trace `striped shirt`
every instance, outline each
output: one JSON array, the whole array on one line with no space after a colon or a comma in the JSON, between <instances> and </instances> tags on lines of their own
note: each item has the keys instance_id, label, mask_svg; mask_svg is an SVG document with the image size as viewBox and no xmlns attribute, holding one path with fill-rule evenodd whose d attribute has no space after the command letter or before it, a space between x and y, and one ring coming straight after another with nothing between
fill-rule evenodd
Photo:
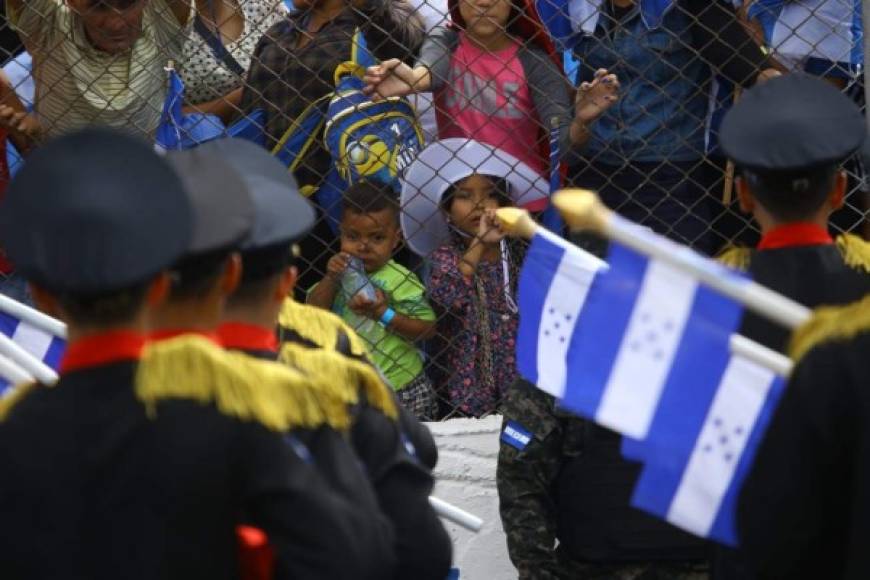
<instances>
[{"instance_id":1,"label":"striped shirt","mask_svg":"<svg viewBox=\"0 0 870 580\"><path fill-rule=\"evenodd\" d=\"M36 85L35 112L49 137L89 124L107 125L150 136L158 125L167 89L165 67L169 59L180 60L186 30L178 22L164 0L149 0L143 12L142 34L130 51L113 55L97 50L90 45L80 20L63 0L27 0L23 8L10 14L10 21L20 34L28 51L32 54L34 75Z\"/></svg>"}]
</instances>

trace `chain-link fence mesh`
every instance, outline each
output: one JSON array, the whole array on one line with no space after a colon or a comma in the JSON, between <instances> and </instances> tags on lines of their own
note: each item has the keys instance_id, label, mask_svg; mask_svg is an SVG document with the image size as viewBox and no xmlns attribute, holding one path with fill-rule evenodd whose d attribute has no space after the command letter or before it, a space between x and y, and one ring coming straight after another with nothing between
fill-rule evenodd
<instances>
[{"instance_id":1,"label":"chain-link fence mesh","mask_svg":"<svg viewBox=\"0 0 870 580\"><path fill-rule=\"evenodd\" d=\"M318 226L303 243L297 297L337 311L369 341L374 360L413 410L440 419L491 414L516 373L514 355L518 317L515 295L523 244L499 239L484 209L517 202L550 219L540 198L558 183L597 189L608 206L637 221L712 256L729 244L754 245L760 235L751 217L740 211L736 182L740 174L718 150L716 132L723 114L745 89L776 74L802 71L825 78L863 105L860 3L852 0L751 1L681 0L653 3L619 0L382 0L298 0L295 7L281 0L196 0L196 10L183 0L7 0L0 37L5 64L0 121L5 128L4 182L43 141L74 127L98 122L129 129L153 140L172 96L166 65L171 62L184 84L183 117L163 118L175 139L168 147L186 147L227 132L256 140L279 156L320 210ZM845 163L849 186L844 206L831 217L833 230L866 236L868 204L860 159ZM374 304L356 302L340 284L349 260L342 253L360 258ZM366 66L380 63L364 80L371 92L349 94L363 83L336 86L341 72L360 80ZM353 186L355 206L342 210L342 192L362 175L379 187ZM472 138L490 147L432 147L437 139ZM4 291L19 297L24 287L4 262ZM349 98L351 112L328 106L335 95ZM367 110L372 96L394 98ZM430 385L437 399L437 412L430 409ZM583 240L590 249L600 251L594 240Z\"/></svg>"}]
</instances>

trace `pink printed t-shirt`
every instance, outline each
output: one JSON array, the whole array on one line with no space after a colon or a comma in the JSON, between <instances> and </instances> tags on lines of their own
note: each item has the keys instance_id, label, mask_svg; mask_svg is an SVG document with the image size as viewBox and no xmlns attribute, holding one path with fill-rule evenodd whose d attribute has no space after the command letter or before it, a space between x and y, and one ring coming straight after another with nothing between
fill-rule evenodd
<instances>
[{"instance_id":1,"label":"pink printed t-shirt","mask_svg":"<svg viewBox=\"0 0 870 580\"><path fill-rule=\"evenodd\" d=\"M470 138L500 149L514 156L545 176L547 164L536 145L540 134L540 125L522 65L518 56L519 44L515 43L500 51L490 52L475 45L461 32L458 46L451 56L449 76L444 86L435 93L436 110L439 138Z\"/></svg>"}]
</instances>

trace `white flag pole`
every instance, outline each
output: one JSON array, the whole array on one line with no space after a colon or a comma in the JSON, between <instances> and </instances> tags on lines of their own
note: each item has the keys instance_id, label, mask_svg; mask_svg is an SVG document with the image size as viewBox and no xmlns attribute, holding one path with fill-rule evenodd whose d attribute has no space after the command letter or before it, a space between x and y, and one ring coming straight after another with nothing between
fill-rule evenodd
<instances>
[{"instance_id":1,"label":"white flag pole","mask_svg":"<svg viewBox=\"0 0 870 580\"><path fill-rule=\"evenodd\" d=\"M789 377L793 368L793 361L780 353L738 334L733 334L730 339L730 353L740 356L768 369L781 376L787 378Z\"/></svg>"},{"instance_id":2,"label":"white flag pole","mask_svg":"<svg viewBox=\"0 0 870 580\"><path fill-rule=\"evenodd\" d=\"M473 532L477 533L482 529L483 523L482 519L451 504L433 496L429 496L429 503L437 514L441 517L457 524Z\"/></svg>"},{"instance_id":3,"label":"white flag pole","mask_svg":"<svg viewBox=\"0 0 870 580\"><path fill-rule=\"evenodd\" d=\"M14 385L28 382L33 380L33 376L10 358L0 355L0 375Z\"/></svg>"},{"instance_id":4,"label":"white flag pole","mask_svg":"<svg viewBox=\"0 0 870 580\"><path fill-rule=\"evenodd\" d=\"M37 310L4 295L0 294L0 311L4 312L46 332L60 338L66 338L66 325L62 322Z\"/></svg>"},{"instance_id":5,"label":"white flag pole","mask_svg":"<svg viewBox=\"0 0 870 580\"><path fill-rule=\"evenodd\" d=\"M634 250L667 263L689 273L706 285L743 304L749 309L790 329L796 328L808 321L811 315L810 309L755 282L720 275L694 252L683 246L674 252L675 244L665 238L642 229L636 224L617 215L603 204L593 191L579 189L565 189L556 193L552 200L573 230L590 230L612 239Z\"/></svg>"},{"instance_id":6,"label":"white flag pole","mask_svg":"<svg viewBox=\"0 0 870 580\"><path fill-rule=\"evenodd\" d=\"M29 353L7 336L4 334L0 333L0 355L6 356L21 367L34 378L41 383L48 385L54 384L57 380L58 376L56 372L40 360Z\"/></svg>"}]
</instances>

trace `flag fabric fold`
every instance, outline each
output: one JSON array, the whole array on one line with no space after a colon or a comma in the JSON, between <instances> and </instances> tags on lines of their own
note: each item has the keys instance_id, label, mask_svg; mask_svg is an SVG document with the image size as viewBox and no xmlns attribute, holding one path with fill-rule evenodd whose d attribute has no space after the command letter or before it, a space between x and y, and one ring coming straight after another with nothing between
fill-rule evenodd
<instances>
[{"instance_id":1,"label":"flag fabric fold","mask_svg":"<svg viewBox=\"0 0 870 580\"><path fill-rule=\"evenodd\" d=\"M563 401L564 406L624 435L638 439L646 436L663 392L704 371L708 359L727 355L729 338L739 322L741 307L734 301L723 297L702 286L691 276L658 260L651 260L619 244L612 244L607 274L595 279L577 323L579 329L568 351L569 366L572 370Z\"/></svg>"},{"instance_id":2,"label":"flag fabric fold","mask_svg":"<svg viewBox=\"0 0 870 580\"><path fill-rule=\"evenodd\" d=\"M264 110L256 109L228 127L216 115L201 113L183 113L185 85L176 70L167 68L169 86L160 121L155 134L155 150L166 151L189 149L206 142L223 137L233 137L245 139L265 147L265 134L263 129L265 122Z\"/></svg>"},{"instance_id":3,"label":"flag fabric fold","mask_svg":"<svg viewBox=\"0 0 870 580\"><path fill-rule=\"evenodd\" d=\"M740 349L732 353L732 340L743 313L742 305L702 283L688 272L612 241L607 265L541 227L531 243L520 277L520 324L517 345L518 372L542 390L560 399L560 406L623 435L623 456L643 463L631 504L694 534L734 546L737 542L734 520L736 498L784 387L785 360L771 360ZM657 235L639 228L633 237L636 243L656 248L652 255L681 254L709 277L732 277L744 284L746 277Z\"/></svg>"},{"instance_id":4,"label":"flag fabric fold","mask_svg":"<svg viewBox=\"0 0 870 580\"><path fill-rule=\"evenodd\" d=\"M518 297L521 314L516 348L518 371L525 378L546 392L560 398L564 395L568 374L568 349L572 340L580 312L584 305L587 293L597 275L607 266L604 262L547 230L540 229L531 242L520 277Z\"/></svg>"},{"instance_id":5,"label":"flag fabric fold","mask_svg":"<svg viewBox=\"0 0 870 580\"><path fill-rule=\"evenodd\" d=\"M66 345L66 341L9 313L0 311L0 333L4 334L31 356L53 370L57 370ZM19 376L6 377L6 373L0 372L1 377L0 384L0 396L7 389L21 381ZM13 364L21 364L14 360L10 359Z\"/></svg>"},{"instance_id":6,"label":"flag fabric fold","mask_svg":"<svg viewBox=\"0 0 870 580\"><path fill-rule=\"evenodd\" d=\"M700 396L684 405L684 421L675 421L673 415L660 422L658 429L670 432L660 437L653 430L642 449L645 464L632 498L632 505L660 517L689 532L733 546L737 545L735 519L737 495L754 458L761 439L784 388L784 380L772 371L738 355L733 355L722 370L720 379L710 397Z\"/></svg>"}]
</instances>

